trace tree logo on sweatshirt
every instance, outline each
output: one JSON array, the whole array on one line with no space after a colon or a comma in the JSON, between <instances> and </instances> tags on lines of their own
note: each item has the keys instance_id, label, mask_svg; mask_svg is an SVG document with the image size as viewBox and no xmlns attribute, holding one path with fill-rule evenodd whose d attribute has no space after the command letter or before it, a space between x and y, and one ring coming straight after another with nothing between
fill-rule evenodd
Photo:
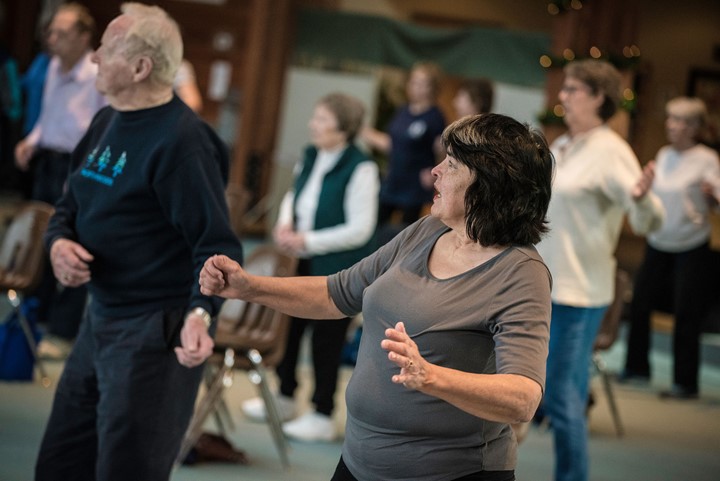
<instances>
[{"instance_id":1,"label":"tree logo on sweatshirt","mask_svg":"<svg viewBox=\"0 0 720 481\"><path fill-rule=\"evenodd\" d=\"M108 186L112 186L115 178L121 175L127 162L127 155L125 150L114 163L112 160L112 153L110 147L107 145L98 158L98 148L96 147L88 156L84 166L81 171L82 176Z\"/></svg>"},{"instance_id":2,"label":"tree logo on sweatshirt","mask_svg":"<svg viewBox=\"0 0 720 481\"><path fill-rule=\"evenodd\" d=\"M121 174L126 163L127 157L126 152L123 152L117 162L113 165L112 172L113 173L112 177L114 178Z\"/></svg>"}]
</instances>

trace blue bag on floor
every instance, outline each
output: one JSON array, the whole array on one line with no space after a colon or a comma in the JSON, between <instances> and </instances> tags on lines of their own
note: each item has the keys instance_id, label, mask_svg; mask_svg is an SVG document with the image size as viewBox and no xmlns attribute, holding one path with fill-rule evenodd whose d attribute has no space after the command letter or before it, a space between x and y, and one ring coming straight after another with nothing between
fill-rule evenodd
<instances>
[{"instance_id":1,"label":"blue bag on floor","mask_svg":"<svg viewBox=\"0 0 720 481\"><path fill-rule=\"evenodd\" d=\"M362 333L362 326L359 326L355 332L352 339L344 344L341 354L341 363L345 365L351 366L355 366L357 359L360 341Z\"/></svg>"},{"instance_id":2,"label":"blue bag on floor","mask_svg":"<svg viewBox=\"0 0 720 481\"><path fill-rule=\"evenodd\" d=\"M15 311L12 311L0 326L0 380L11 380L32 381L33 377L34 358L30 349ZM33 311L32 302L22 304L21 308L28 318L36 343L40 338L40 334L35 327L31 311Z\"/></svg>"}]
</instances>

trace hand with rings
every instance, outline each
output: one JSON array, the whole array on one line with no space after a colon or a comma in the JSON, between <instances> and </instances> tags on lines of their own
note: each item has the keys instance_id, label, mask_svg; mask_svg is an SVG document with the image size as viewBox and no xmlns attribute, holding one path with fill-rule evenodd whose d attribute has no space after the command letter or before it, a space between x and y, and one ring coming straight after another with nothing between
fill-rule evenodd
<instances>
[{"instance_id":1,"label":"hand with rings","mask_svg":"<svg viewBox=\"0 0 720 481\"><path fill-rule=\"evenodd\" d=\"M388 359L400 368L400 373L392 376L392 382L400 384L410 389L421 389L427 380L428 376L428 370L431 366L421 357L417 346L407 333L403 322L398 322L394 328L386 329L385 333L386 337L381 343L381 347L388 352Z\"/></svg>"}]
</instances>

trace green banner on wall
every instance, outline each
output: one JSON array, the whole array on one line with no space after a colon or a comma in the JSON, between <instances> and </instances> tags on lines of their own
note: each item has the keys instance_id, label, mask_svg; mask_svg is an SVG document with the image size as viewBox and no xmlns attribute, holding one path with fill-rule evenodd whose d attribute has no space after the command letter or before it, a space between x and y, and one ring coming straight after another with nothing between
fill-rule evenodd
<instances>
[{"instance_id":1,"label":"green banner on wall","mask_svg":"<svg viewBox=\"0 0 720 481\"><path fill-rule=\"evenodd\" d=\"M417 60L430 60L436 62L449 74L466 77L487 77L500 82L525 86L539 87L545 84L545 69L539 65L539 57L550 51L550 35L543 33L480 28L446 29L423 27L382 17L314 9L306 9L300 12L295 49L295 57L310 58L319 58L331 63L352 60L370 64L394 66L407 69Z\"/></svg>"}]
</instances>

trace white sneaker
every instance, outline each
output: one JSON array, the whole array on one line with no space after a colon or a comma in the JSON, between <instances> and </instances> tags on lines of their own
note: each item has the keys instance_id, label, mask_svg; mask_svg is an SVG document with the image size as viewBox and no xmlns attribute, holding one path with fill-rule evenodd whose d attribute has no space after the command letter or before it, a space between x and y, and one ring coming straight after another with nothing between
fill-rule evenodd
<instances>
[{"instance_id":1,"label":"white sneaker","mask_svg":"<svg viewBox=\"0 0 720 481\"><path fill-rule=\"evenodd\" d=\"M262 397L256 397L243 402L241 408L245 416L252 421L263 422L267 419L265 403ZM293 398L281 395L276 395L275 399L278 412L281 422L285 422L293 419L296 415L296 404Z\"/></svg>"},{"instance_id":2,"label":"white sneaker","mask_svg":"<svg viewBox=\"0 0 720 481\"><path fill-rule=\"evenodd\" d=\"M311 411L290 422L283 425L283 432L290 438L295 440L312 442L316 441L329 442L334 441L336 437L336 433L335 426L331 417L318 413L315 411Z\"/></svg>"}]
</instances>

